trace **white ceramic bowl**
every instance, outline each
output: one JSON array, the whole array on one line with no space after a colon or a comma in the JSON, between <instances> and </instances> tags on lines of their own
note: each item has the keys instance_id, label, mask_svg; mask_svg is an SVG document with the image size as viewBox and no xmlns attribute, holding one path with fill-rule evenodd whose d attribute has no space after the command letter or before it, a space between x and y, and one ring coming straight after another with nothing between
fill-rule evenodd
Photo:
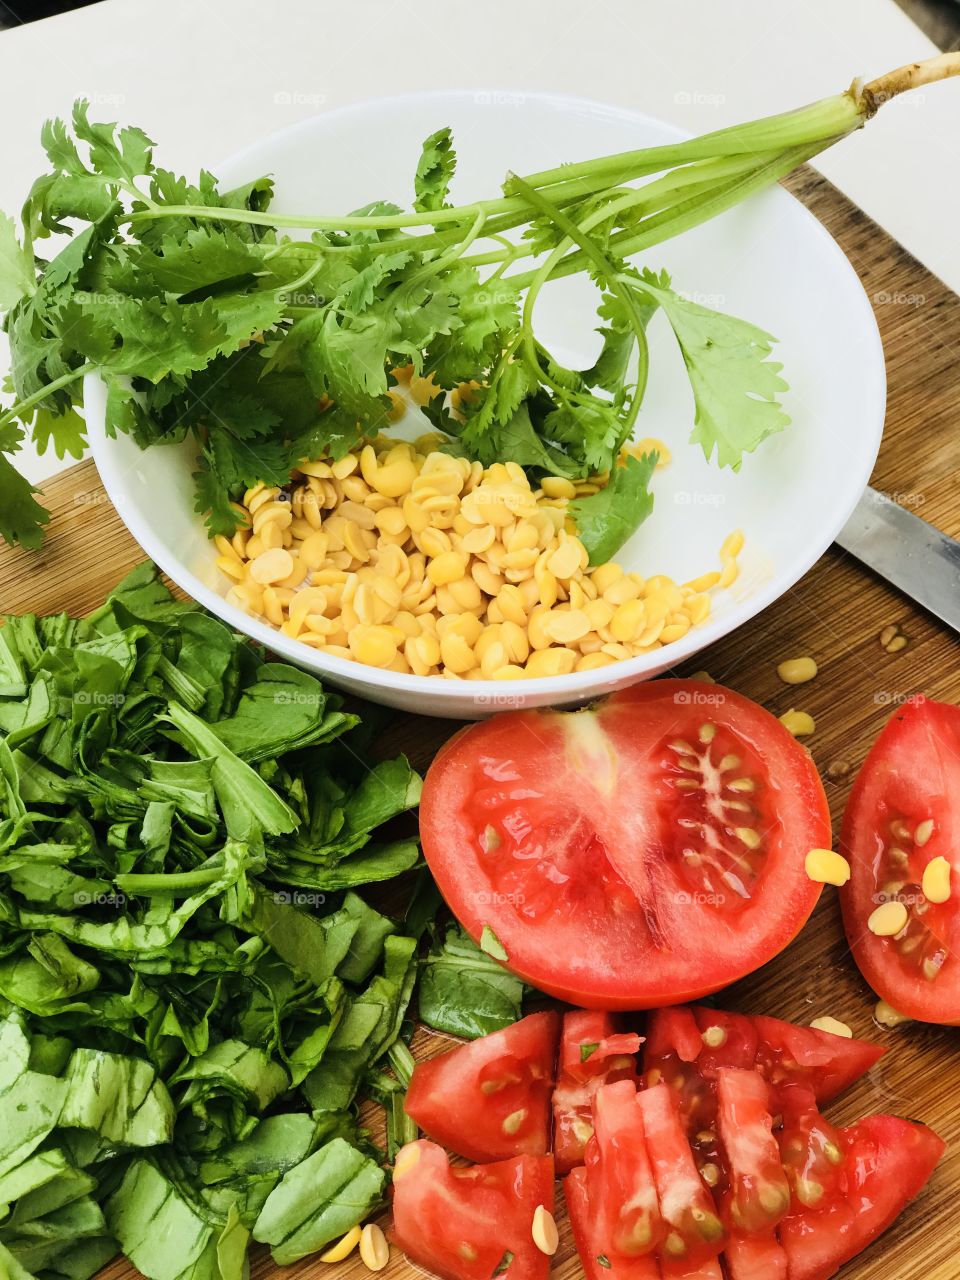
<instances>
[{"instance_id":1,"label":"white ceramic bowl","mask_svg":"<svg viewBox=\"0 0 960 1280\"><path fill-rule=\"evenodd\" d=\"M215 615L328 682L380 703L440 717L479 718L503 707L575 704L666 671L753 617L790 588L822 554L848 517L868 480L880 442L885 404L883 352L871 307L849 262L821 224L788 193L777 187L646 255L646 264L671 271L675 285L705 304L750 320L778 336L793 425L746 458L740 475L719 468L687 441L693 418L692 395L674 342L661 315L650 325L651 378L636 434L663 438L673 450L673 463L655 475L655 513L617 556L622 563L645 574L665 573L681 581L717 567L716 553L725 535L739 526L746 536L741 578L716 598L711 620L664 649L592 672L518 682L463 682L386 672L328 656L297 643L228 605L201 519L193 512L193 450L189 444L140 451L130 438L105 438L103 385L88 376L84 392L91 447L105 487L132 535L171 578ZM421 139L441 125L452 124L461 162L453 194L462 201L495 194L507 168L522 173L569 161L678 139L676 129L646 116L575 98L536 94L444 92L373 101L325 113L261 140L218 168L225 186L269 172L277 178L277 211L342 213L380 197L408 205ZM569 280L548 286L538 308L539 331L563 360L589 362L595 347L595 295L586 280Z\"/></svg>"}]
</instances>

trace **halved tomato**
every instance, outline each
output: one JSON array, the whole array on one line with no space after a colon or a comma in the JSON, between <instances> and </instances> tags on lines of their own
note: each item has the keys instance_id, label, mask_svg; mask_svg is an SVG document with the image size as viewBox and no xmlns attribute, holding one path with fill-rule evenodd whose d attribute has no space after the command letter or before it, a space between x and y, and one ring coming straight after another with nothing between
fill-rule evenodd
<instances>
[{"instance_id":1,"label":"halved tomato","mask_svg":"<svg viewBox=\"0 0 960 1280\"><path fill-rule=\"evenodd\" d=\"M678 1002L717 990L761 966L791 941L808 917L821 890L804 873L806 852L830 843L829 813L822 785L809 755L776 718L748 699L720 686L691 681L659 680L635 686L581 712L513 712L466 728L445 745L428 771L419 812L424 853L442 893L465 928L478 941L486 927L499 939L511 970L542 990L588 1008L640 1008Z\"/></svg>"},{"instance_id":2,"label":"halved tomato","mask_svg":"<svg viewBox=\"0 0 960 1280\"><path fill-rule=\"evenodd\" d=\"M838 1131L846 1169L843 1184L837 1194L824 1198L818 1207L792 1209L779 1225L779 1238L788 1258L789 1280L827 1280L886 1229L928 1180L946 1145L927 1126L880 1114Z\"/></svg>"},{"instance_id":3,"label":"halved tomato","mask_svg":"<svg viewBox=\"0 0 960 1280\"><path fill-rule=\"evenodd\" d=\"M487 1280L503 1274L510 1280L548 1280L550 1257L538 1249L532 1238L533 1217L539 1204L552 1213L554 1200L554 1170L551 1156L519 1156L510 1160L464 1168L452 1168L443 1149L422 1139L401 1148L396 1159L393 1178L393 1240L414 1263L447 1280Z\"/></svg>"},{"instance_id":4,"label":"halved tomato","mask_svg":"<svg viewBox=\"0 0 960 1280\"><path fill-rule=\"evenodd\" d=\"M553 1097L554 1127L554 1154L558 1175L583 1162L586 1144L593 1133L591 1109L593 1098L602 1085L620 1080L637 1081L636 1055L643 1040L635 1033L619 1032L611 1015L605 1012L575 1010L564 1014L557 1082Z\"/></svg>"},{"instance_id":5,"label":"halved tomato","mask_svg":"<svg viewBox=\"0 0 960 1280\"><path fill-rule=\"evenodd\" d=\"M953 1025L960 1024L960 912L957 908L960 883L960 708L917 696L895 712L871 749L856 780L843 819L840 848L851 863L851 878L840 894L847 939L865 979L878 994L903 1015L919 1020ZM925 867L938 857L946 860L954 893L941 903L926 898L922 886ZM870 917L880 904L901 903L903 924L893 935L877 936L869 927Z\"/></svg>"},{"instance_id":6,"label":"halved tomato","mask_svg":"<svg viewBox=\"0 0 960 1280\"><path fill-rule=\"evenodd\" d=\"M416 1065L406 1095L405 1110L429 1137L471 1161L501 1160L519 1154L544 1155L550 1148L550 1100L553 1087L561 1015L555 1012L535 1013L504 1029L452 1049Z\"/></svg>"}]
</instances>

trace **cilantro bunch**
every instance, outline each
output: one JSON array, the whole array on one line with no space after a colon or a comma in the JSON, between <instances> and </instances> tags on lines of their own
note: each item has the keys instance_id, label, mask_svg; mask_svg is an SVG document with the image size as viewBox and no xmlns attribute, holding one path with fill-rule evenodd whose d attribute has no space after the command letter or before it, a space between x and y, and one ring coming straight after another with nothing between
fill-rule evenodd
<instances>
[{"instance_id":1,"label":"cilantro bunch","mask_svg":"<svg viewBox=\"0 0 960 1280\"><path fill-rule=\"evenodd\" d=\"M886 98L958 71L955 53L912 66L799 110L661 147L643 149L506 179L499 197L455 207L449 197L457 160L448 128L426 139L414 178L412 211L381 201L346 216L273 214L268 177L226 191L205 171L194 185L155 164L152 142L140 129L90 122L84 102L75 105L71 128L55 119L41 131L51 170L34 183L23 209L20 235L11 219L0 214L0 307L10 342L13 405L0 415L0 534L9 541L38 546L48 516L10 460L29 431L38 448L78 457L83 449L82 376L96 370L107 384L107 430L130 433L143 448L194 436L198 445L197 504L212 533L230 533L238 518L230 500L257 482L281 486L302 458L340 454L388 425L390 369L409 363L447 390L467 381L477 385L455 416L442 396L424 410L451 449L488 463L510 459L540 474L577 478L610 469L635 426L648 378L647 325L661 311L681 350L696 401L692 440L721 465L738 469L744 455L789 422L778 398L785 389L769 333L688 300L667 277L632 261L637 255L733 206L862 125ZM549 281L585 271L597 286L602 348L590 369L564 368L537 337L534 312ZM639 467L601 501L581 503L595 543L611 553L650 511L649 468ZM45 238L64 232L70 240L48 259L38 253Z\"/></svg>"}]
</instances>

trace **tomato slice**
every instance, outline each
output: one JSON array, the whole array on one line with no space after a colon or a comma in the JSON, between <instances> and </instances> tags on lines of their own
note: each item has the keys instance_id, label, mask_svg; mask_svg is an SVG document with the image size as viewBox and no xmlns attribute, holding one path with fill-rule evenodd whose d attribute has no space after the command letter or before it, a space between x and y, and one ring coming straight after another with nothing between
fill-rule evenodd
<instances>
[{"instance_id":1,"label":"tomato slice","mask_svg":"<svg viewBox=\"0 0 960 1280\"><path fill-rule=\"evenodd\" d=\"M782 1163L790 1186L794 1208L817 1208L837 1198L842 1192L846 1177L844 1151L839 1132L820 1114L814 1094L806 1086L794 1084L782 1088L778 1097L782 1118L782 1127L778 1135Z\"/></svg>"},{"instance_id":2,"label":"tomato slice","mask_svg":"<svg viewBox=\"0 0 960 1280\"><path fill-rule=\"evenodd\" d=\"M665 1234L659 1207L657 1187L647 1148L643 1118L634 1081L625 1080L605 1085L598 1090L594 1098L593 1119L596 1133L587 1146L587 1181L591 1204L599 1223L607 1256L633 1257L651 1254L658 1247Z\"/></svg>"},{"instance_id":3,"label":"tomato slice","mask_svg":"<svg viewBox=\"0 0 960 1280\"><path fill-rule=\"evenodd\" d=\"M464 1168L452 1168L443 1149L424 1139L401 1149L396 1158L393 1181L393 1239L410 1260L447 1280L490 1280L495 1275L504 1275L510 1280L548 1280L550 1258L536 1247L531 1234L534 1214L540 1204L552 1212L554 1200L554 1170L551 1156L519 1156L509 1160Z\"/></svg>"},{"instance_id":4,"label":"tomato slice","mask_svg":"<svg viewBox=\"0 0 960 1280\"><path fill-rule=\"evenodd\" d=\"M862 974L874 990L899 1012L914 1019L952 1025L960 1024L960 913L957 908L960 885L960 708L917 696L896 710L867 756L850 795L842 825L841 848L851 865L851 878L840 894L847 937ZM944 903L929 902L922 890L923 872L929 862L942 856L950 865L953 893ZM906 922L895 936L875 936L867 926L872 912L884 901L899 901L906 910Z\"/></svg>"},{"instance_id":5,"label":"tomato slice","mask_svg":"<svg viewBox=\"0 0 960 1280\"><path fill-rule=\"evenodd\" d=\"M407 1092L405 1110L430 1138L471 1161L499 1160L520 1154L543 1155L549 1150L550 1108L561 1016L555 1012L543 1012L527 1016L511 1026L416 1064Z\"/></svg>"},{"instance_id":6,"label":"tomato slice","mask_svg":"<svg viewBox=\"0 0 960 1280\"><path fill-rule=\"evenodd\" d=\"M758 1069L773 1088L772 1111L782 1110L777 1092L788 1084L806 1085L820 1104L830 1100L867 1072L884 1052L883 1047L760 1015L744 1015L696 1006L656 1010L649 1015L643 1060L644 1074L648 1084L663 1080L675 1090L690 1133L696 1135L694 1144L700 1164L716 1159L709 1137L716 1124L716 1078L722 1068Z\"/></svg>"},{"instance_id":7,"label":"tomato slice","mask_svg":"<svg viewBox=\"0 0 960 1280\"><path fill-rule=\"evenodd\" d=\"M636 1096L643 1119L643 1128L666 1234L660 1252L663 1274L700 1275L700 1268L718 1255L723 1245L724 1230L712 1197L702 1181L690 1146L677 1102L671 1090L666 1085L660 1084L640 1091ZM704 1275L713 1274L708 1264Z\"/></svg>"},{"instance_id":8,"label":"tomato slice","mask_svg":"<svg viewBox=\"0 0 960 1280\"><path fill-rule=\"evenodd\" d=\"M790 1205L790 1189L781 1161L777 1140L773 1134L773 1119L769 1109L770 1089L759 1071L723 1067L718 1074L718 1127L727 1179L728 1205L731 1223L742 1234L770 1233Z\"/></svg>"},{"instance_id":9,"label":"tomato slice","mask_svg":"<svg viewBox=\"0 0 960 1280\"><path fill-rule=\"evenodd\" d=\"M593 1133L591 1108L594 1097L601 1086L616 1080L637 1080L636 1055L643 1040L637 1034L619 1032L611 1015L605 1012L575 1010L565 1014L563 1019L558 1077L553 1097L554 1129L554 1156L558 1174L563 1174L583 1161L586 1144Z\"/></svg>"},{"instance_id":10,"label":"tomato slice","mask_svg":"<svg viewBox=\"0 0 960 1280\"><path fill-rule=\"evenodd\" d=\"M661 1280L661 1270L655 1257L651 1254L626 1257L605 1253L607 1247L597 1215L592 1210L589 1195L587 1169L581 1166L573 1169L563 1184L568 1213L577 1249L587 1280Z\"/></svg>"},{"instance_id":11,"label":"tomato slice","mask_svg":"<svg viewBox=\"0 0 960 1280\"><path fill-rule=\"evenodd\" d=\"M445 745L428 772L420 808L421 836L426 859L448 904L475 940L489 927L505 948L510 968L534 986L588 1008L643 1008L682 1001L717 990L759 967L789 943L809 916L821 889L804 874L805 853L830 842L829 814L823 789L811 758L774 716L732 690L692 681L659 680L640 684L581 712L515 712L467 727Z\"/></svg>"},{"instance_id":12,"label":"tomato slice","mask_svg":"<svg viewBox=\"0 0 960 1280\"><path fill-rule=\"evenodd\" d=\"M840 1191L817 1207L792 1209L779 1225L779 1238L787 1255L790 1280L828 1280L843 1265L879 1236L926 1183L946 1146L927 1126L880 1114L838 1131L844 1157L844 1179Z\"/></svg>"},{"instance_id":13,"label":"tomato slice","mask_svg":"<svg viewBox=\"0 0 960 1280\"><path fill-rule=\"evenodd\" d=\"M721 1147L722 1201L730 1235L726 1250L727 1265L733 1280L787 1276L787 1257L776 1238L775 1227L790 1206L790 1188L782 1165L770 1109L770 1088L758 1070L722 1067L717 1074L718 1134Z\"/></svg>"}]
</instances>

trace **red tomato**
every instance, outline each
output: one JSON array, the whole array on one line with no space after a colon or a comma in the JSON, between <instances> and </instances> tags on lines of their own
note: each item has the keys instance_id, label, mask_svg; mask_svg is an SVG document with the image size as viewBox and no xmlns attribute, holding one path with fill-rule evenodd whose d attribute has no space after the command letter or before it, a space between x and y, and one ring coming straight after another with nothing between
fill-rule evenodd
<instances>
[{"instance_id":1,"label":"red tomato","mask_svg":"<svg viewBox=\"0 0 960 1280\"><path fill-rule=\"evenodd\" d=\"M662 1240L664 1229L659 1209L657 1188L647 1149L642 1112L638 1104L636 1084L628 1079L602 1086L595 1094L593 1112L595 1135L587 1145L587 1184L591 1203L600 1225L606 1255L630 1258L652 1254Z\"/></svg>"},{"instance_id":2,"label":"red tomato","mask_svg":"<svg viewBox=\"0 0 960 1280\"><path fill-rule=\"evenodd\" d=\"M914 1019L953 1025L960 1024L960 962L956 959L960 938L960 913L957 909L960 865L960 708L918 697L896 710L869 753L854 784L842 824L841 848L851 865L851 879L840 893L847 938L862 973L873 989L899 1012ZM942 905L927 900L921 889L926 864L942 856L952 870L953 893ZM906 911L905 923L895 936L875 936L868 927L869 917L882 902L901 901Z\"/></svg>"},{"instance_id":3,"label":"red tomato","mask_svg":"<svg viewBox=\"0 0 960 1280\"><path fill-rule=\"evenodd\" d=\"M422 1140L405 1146L397 1155L393 1181L393 1239L411 1261L447 1280L485 1280L504 1272L508 1280L548 1280L550 1258L536 1247L531 1235L534 1212L540 1204L552 1213L554 1197L554 1166L550 1156L521 1156L500 1162L463 1168L451 1168L444 1150L430 1142Z\"/></svg>"},{"instance_id":4,"label":"red tomato","mask_svg":"<svg viewBox=\"0 0 960 1280\"><path fill-rule=\"evenodd\" d=\"M826 1280L888 1228L909 1201L923 1188L946 1146L927 1126L879 1114L839 1131L846 1172L839 1193L814 1208L793 1208L779 1226L780 1241L787 1254L790 1280Z\"/></svg>"},{"instance_id":5,"label":"red tomato","mask_svg":"<svg viewBox=\"0 0 960 1280\"><path fill-rule=\"evenodd\" d=\"M554 1127L554 1154L558 1175L583 1162L585 1145L593 1133L591 1110L593 1098L602 1085L619 1080L637 1081L635 1056L642 1042L641 1037L632 1033L618 1033L613 1018L607 1013L576 1010L564 1014L558 1075L553 1097Z\"/></svg>"},{"instance_id":6,"label":"red tomato","mask_svg":"<svg viewBox=\"0 0 960 1280\"><path fill-rule=\"evenodd\" d=\"M629 1258L603 1252L608 1246L604 1239L598 1218L591 1208L587 1181L588 1175L584 1166L573 1169L563 1184L568 1213L577 1249L587 1280L660 1280L661 1272L655 1257L648 1255L640 1255Z\"/></svg>"},{"instance_id":7,"label":"red tomato","mask_svg":"<svg viewBox=\"0 0 960 1280\"><path fill-rule=\"evenodd\" d=\"M661 1252L664 1274L713 1275L713 1271L709 1265L723 1246L724 1230L711 1195L703 1183L686 1134L683 1121L673 1092L665 1085L657 1085L638 1092L637 1100L643 1119L643 1128L666 1234Z\"/></svg>"},{"instance_id":8,"label":"red tomato","mask_svg":"<svg viewBox=\"0 0 960 1280\"><path fill-rule=\"evenodd\" d=\"M828 1102L868 1071L885 1051L879 1046L760 1015L744 1015L696 1006L658 1010L649 1015L643 1061L645 1077L651 1084L663 1079L675 1088L690 1132L708 1131L714 1126L716 1114L716 1077L723 1067L758 1068L776 1091L786 1084L802 1084L813 1090L817 1102ZM716 1158L708 1144L696 1143L700 1163ZM773 1110L782 1109L777 1097Z\"/></svg>"},{"instance_id":9,"label":"red tomato","mask_svg":"<svg viewBox=\"0 0 960 1280\"><path fill-rule=\"evenodd\" d=\"M478 1162L504 1159L517 1155L545 1155L549 1149L550 1104L561 1016L555 1012L535 1013L502 1030L464 1044L416 1065L406 1096L405 1110L428 1136L463 1157Z\"/></svg>"},{"instance_id":10,"label":"red tomato","mask_svg":"<svg viewBox=\"0 0 960 1280\"><path fill-rule=\"evenodd\" d=\"M761 966L790 942L808 918L821 889L804 874L805 854L831 841L827 800L810 756L775 718L751 701L723 687L688 681L659 680L635 686L581 712L515 712L467 727L444 746L428 772L420 808L421 836L426 859L448 904L475 940L489 927L505 948L510 969L542 990L588 1008L641 1008L677 1002L717 990Z\"/></svg>"},{"instance_id":11,"label":"red tomato","mask_svg":"<svg viewBox=\"0 0 960 1280\"><path fill-rule=\"evenodd\" d=\"M778 1138L783 1166L789 1183L795 1208L814 1208L841 1195L845 1174L842 1140L839 1133L820 1113L813 1093L803 1085L787 1085L780 1090L778 1100L783 1122Z\"/></svg>"}]
</instances>

